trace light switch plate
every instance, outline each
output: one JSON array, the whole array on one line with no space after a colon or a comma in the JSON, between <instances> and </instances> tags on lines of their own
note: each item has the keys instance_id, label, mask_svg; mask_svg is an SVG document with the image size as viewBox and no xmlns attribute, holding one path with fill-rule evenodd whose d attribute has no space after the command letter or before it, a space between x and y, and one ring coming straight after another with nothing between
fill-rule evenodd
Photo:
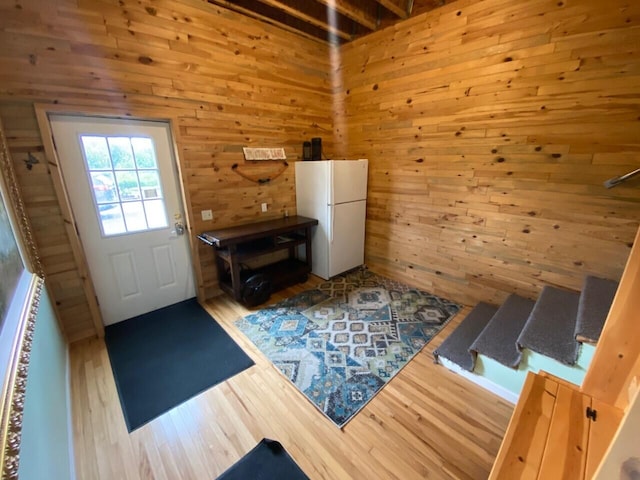
<instances>
[{"instance_id":1,"label":"light switch plate","mask_svg":"<svg viewBox=\"0 0 640 480\"><path fill-rule=\"evenodd\" d=\"M202 210L201 213L202 220L206 221L207 220L212 220L213 216L212 214L212 210Z\"/></svg>"},{"instance_id":2,"label":"light switch plate","mask_svg":"<svg viewBox=\"0 0 640 480\"><path fill-rule=\"evenodd\" d=\"M262 212L267 212L267 203L263 203L262 202L261 207Z\"/></svg>"}]
</instances>

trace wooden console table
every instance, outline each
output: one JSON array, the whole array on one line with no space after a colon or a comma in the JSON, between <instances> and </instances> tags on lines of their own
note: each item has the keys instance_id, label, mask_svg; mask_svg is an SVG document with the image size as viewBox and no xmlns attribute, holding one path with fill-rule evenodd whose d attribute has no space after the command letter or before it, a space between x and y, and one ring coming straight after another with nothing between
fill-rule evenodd
<instances>
[{"instance_id":1,"label":"wooden console table","mask_svg":"<svg viewBox=\"0 0 640 480\"><path fill-rule=\"evenodd\" d=\"M238 301L242 301L242 284L243 280L242 263L263 255L283 250L289 250L288 258L250 271L251 275L262 273L268 276L271 281L272 291L276 291L296 283L305 282L311 269L312 261L311 238L311 227L318 225L318 220L300 216L292 216L283 218L204 232L197 236L200 240L214 247L220 288L230 294ZM295 254L299 245L306 245L306 261L300 261Z\"/></svg>"}]
</instances>

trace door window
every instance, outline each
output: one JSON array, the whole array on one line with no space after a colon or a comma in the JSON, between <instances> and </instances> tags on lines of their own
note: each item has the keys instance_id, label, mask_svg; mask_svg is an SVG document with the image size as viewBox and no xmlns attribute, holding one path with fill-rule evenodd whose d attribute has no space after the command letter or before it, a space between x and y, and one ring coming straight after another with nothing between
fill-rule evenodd
<instances>
[{"instance_id":1,"label":"door window","mask_svg":"<svg viewBox=\"0 0 640 480\"><path fill-rule=\"evenodd\" d=\"M168 227L168 222L154 145L152 139L147 137L128 136L80 135L81 144L85 163L96 208L96 212L103 236L120 235Z\"/></svg>"}]
</instances>

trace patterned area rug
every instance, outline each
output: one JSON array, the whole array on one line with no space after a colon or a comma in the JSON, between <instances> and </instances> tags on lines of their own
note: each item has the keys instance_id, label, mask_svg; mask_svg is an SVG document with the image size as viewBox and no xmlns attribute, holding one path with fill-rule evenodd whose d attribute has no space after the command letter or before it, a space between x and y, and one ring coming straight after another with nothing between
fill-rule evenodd
<instances>
[{"instance_id":1,"label":"patterned area rug","mask_svg":"<svg viewBox=\"0 0 640 480\"><path fill-rule=\"evenodd\" d=\"M236 322L239 328L297 387L310 401L339 427L343 426L441 330L446 323L461 307L456 304L363 269L337 277L330 281L252 314Z\"/></svg>"}]
</instances>

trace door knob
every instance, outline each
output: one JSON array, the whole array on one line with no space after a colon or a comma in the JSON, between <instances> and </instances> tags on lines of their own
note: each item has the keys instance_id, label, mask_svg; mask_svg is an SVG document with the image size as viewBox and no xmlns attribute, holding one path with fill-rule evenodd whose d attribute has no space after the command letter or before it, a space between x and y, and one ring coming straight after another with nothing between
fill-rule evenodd
<instances>
[{"instance_id":1,"label":"door knob","mask_svg":"<svg viewBox=\"0 0 640 480\"><path fill-rule=\"evenodd\" d=\"M185 231L185 229L184 225L180 222L176 222L174 226L175 226L175 231L176 235L181 236L179 235L184 235Z\"/></svg>"}]
</instances>

